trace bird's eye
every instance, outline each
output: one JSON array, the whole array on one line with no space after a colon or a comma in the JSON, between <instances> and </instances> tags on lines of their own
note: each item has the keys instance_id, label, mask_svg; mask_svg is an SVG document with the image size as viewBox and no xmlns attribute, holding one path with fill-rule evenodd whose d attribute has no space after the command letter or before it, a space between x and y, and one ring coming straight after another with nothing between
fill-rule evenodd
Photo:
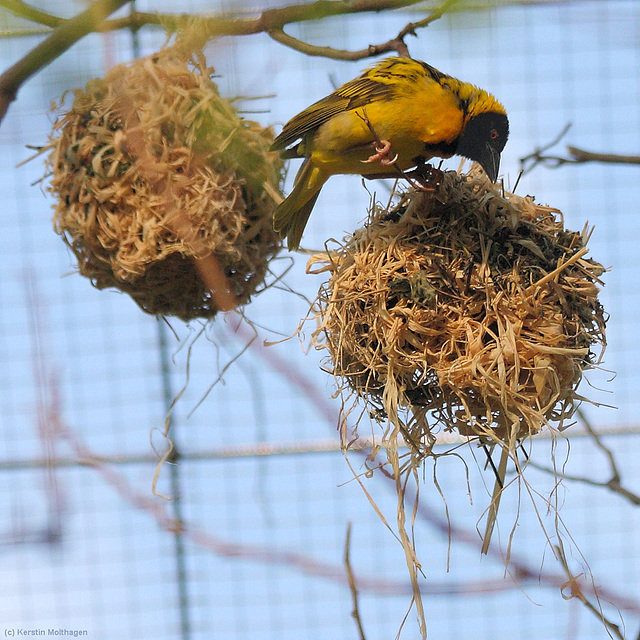
<instances>
[{"instance_id":1,"label":"bird's eye","mask_svg":"<svg viewBox=\"0 0 640 640\"><path fill-rule=\"evenodd\" d=\"M497 130L496 129L492 129L489 133L489 136L491 140L495 140L499 138L499 134Z\"/></svg>"}]
</instances>

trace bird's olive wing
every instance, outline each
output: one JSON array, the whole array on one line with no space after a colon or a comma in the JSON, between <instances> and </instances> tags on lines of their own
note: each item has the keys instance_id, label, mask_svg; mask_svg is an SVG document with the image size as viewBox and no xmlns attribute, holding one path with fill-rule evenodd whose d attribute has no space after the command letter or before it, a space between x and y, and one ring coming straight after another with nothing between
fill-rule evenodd
<instances>
[{"instance_id":1,"label":"bird's olive wing","mask_svg":"<svg viewBox=\"0 0 640 640\"><path fill-rule=\"evenodd\" d=\"M284 149L314 131L332 117L342 112L365 106L375 101L388 98L392 94L393 86L387 83L382 83L372 79L367 73L344 84L328 96L313 104L290 120L276 138L271 147L272 151Z\"/></svg>"}]
</instances>

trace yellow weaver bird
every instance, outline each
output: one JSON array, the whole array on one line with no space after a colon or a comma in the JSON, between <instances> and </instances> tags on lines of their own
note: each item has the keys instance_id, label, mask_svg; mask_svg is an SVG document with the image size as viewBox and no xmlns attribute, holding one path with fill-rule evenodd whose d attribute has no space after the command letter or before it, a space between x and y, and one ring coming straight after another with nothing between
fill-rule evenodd
<instances>
[{"instance_id":1,"label":"yellow weaver bird","mask_svg":"<svg viewBox=\"0 0 640 640\"><path fill-rule=\"evenodd\" d=\"M447 158L457 154L479 163L493 183L497 178L501 153L508 138L508 121L504 107L486 91L442 73L424 62L402 57L382 59L358 77L346 83L287 122L270 149L281 151L284 158L304 158L291 193L274 211L273 228L287 238L289 250L297 249L312 209L326 180L333 174L358 174L368 177L397 177L403 171L422 165L434 157Z\"/></svg>"}]
</instances>

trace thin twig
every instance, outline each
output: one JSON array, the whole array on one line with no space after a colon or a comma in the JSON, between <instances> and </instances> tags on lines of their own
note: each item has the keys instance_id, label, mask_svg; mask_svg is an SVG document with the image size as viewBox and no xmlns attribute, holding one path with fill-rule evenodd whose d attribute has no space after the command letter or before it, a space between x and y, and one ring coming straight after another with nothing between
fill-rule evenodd
<instances>
[{"instance_id":1,"label":"thin twig","mask_svg":"<svg viewBox=\"0 0 640 640\"><path fill-rule=\"evenodd\" d=\"M577 147L567 145L566 149L569 156L547 155L545 152L555 146L567 133L571 126L569 122L553 140L541 148L537 148L530 154L520 159L522 173L528 173L540 164L552 168L557 168L566 164L583 164L589 162L593 162L621 164L640 164L640 156L632 155L624 155L586 151Z\"/></svg>"},{"instance_id":2,"label":"thin twig","mask_svg":"<svg viewBox=\"0 0 640 640\"><path fill-rule=\"evenodd\" d=\"M595 430L582 410L578 409L578 414L587 432L591 437L598 448L604 453L608 460L611 473L610 479L606 481L598 481L586 476L572 475L563 473L562 479L592 486L604 488L618 494L636 506L640 506L640 495L629 490L622 486L621 474L614 455L611 449L604 444L600 435ZM546 473L557 475L557 470L549 468L529 460L529 463L535 468Z\"/></svg>"},{"instance_id":3,"label":"thin twig","mask_svg":"<svg viewBox=\"0 0 640 640\"><path fill-rule=\"evenodd\" d=\"M253 353L264 362L268 370L281 377L311 403L329 426L334 429L339 420L335 406L328 398L325 391L312 378L309 373L296 365L290 360L279 355L276 349L263 346L263 340L257 339L250 344ZM514 578L513 582L499 580L494 586L499 590L507 590L534 583L545 588L556 588L565 582L562 574L542 570L528 559L511 553L507 567L509 572ZM417 507L417 517L456 543L478 550L482 543L475 532L456 525L449 517L444 517L422 500ZM640 601L632 597L628 597L600 586L598 590L601 597L619 608L636 614L640 613ZM245 342L250 334L244 321L229 333L229 337ZM493 545L488 552L488 556L500 563L504 562L501 550ZM466 585L462 588L457 584L448 593L478 593ZM432 595L439 592L432 588L430 583L421 583L421 590L424 595ZM364 581L363 577L359 577L358 582L360 591L374 592ZM415 501L415 489L411 490L408 486L405 491L405 500ZM479 592L493 592L488 582L484 582ZM396 482L392 475L380 474L389 482ZM403 594L412 593L412 587L407 584ZM367 452L356 450L357 455L365 457Z\"/></svg>"},{"instance_id":4,"label":"thin twig","mask_svg":"<svg viewBox=\"0 0 640 640\"><path fill-rule=\"evenodd\" d=\"M572 157L565 162L574 163L599 162L602 163L627 164L640 164L640 156L632 155L624 155L607 153L591 152L571 146L567 146L567 151Z\"/></svg>"},{"instance_id":5,"label":"thin twig","mask_svg":"<svg viewBox=\"0 0 640 640\"><path fill-rule=\"evenodd\" d=\"M454 6L460 2L460 0L445 0L440 6L432 11L429 16L419 21L407 24L399 33L397 37L398 40L403 40L408 35L417 36L416 31L417 29L426 27L433 22L439 19L448 11L454 8Z\"/></svg>"},{"instance_id":6,"label":"thin twig","mask_svg":"<svg viewBox=\"0 0 640 640\"><path fill-rule=\"evenodd\" d=\"M584 594L580 582L580 576L574 576L569 567L567 559L561 544L554 547L556 555L569 580L562 586L562 597L567 600L576 598L602 622L608 632L620 640L626 640L619 626L605 617L596 591L595 597L598 599L598 606L594 605Z\"/></svg>"},{"instance_id":7,"label":"thin twig","mask_svg":"<svg viewBox=\"0 0 640 640\"><path fill-rule=\"evenodd\" d=\"M608 459L612 473L612 480L618 483L620 482L620 473L613 453L602 441L599 434L594 429L589 420L581 409L577 409L577 413L581 420L585 428L596 444L605 454Z\"/></svg>"},{"instance_id":8,"label":"thin twig","mask_svg":"<svg viewBox=\"0 0 640 640\"><path fill-rule=\"evenodd\" d=\"M351 522L348 522L345 544L344 560L347 572L349 588L352 598L353 608L351 614L356 623L360 640L366 640L366 639L359 611L358 594L358 590L355 576L352 569L350 559L351 531Z\"/></svg>"},{"instance_id":9,"label":"thin twig","mask_svg":"<svg viewBox=\"0 0 640 640\"><path fill-rule=\"evenodd\" d=\"M545 162L551 159L557 160L557 158L550 156L545 156L544 153L560 142L568 132L572 125L572 123L567 123L557 136L553 138L550 142L542 147L536 147L532 153L520 159L521 171L524 175L534 169L537 165Z\"/></svg>"},{"instance_id":10,"label":"thin twig","mask_svg":"<svg viewBox=\"0 0 640 640\"><path fill-rule=\"evenodd\" d=\"M289 35L284 32L283 26L277 27L268 31L271 38L284 45L308 55L348 61L356 61L394 51L404 57L410 57L407 46L404 41L407 35L417 36L416 30L425 27L440 18L461 0L447 0L422 20L408 23L395 37L385 42L377 44L370 44L367 48L353 51L349 50L341 50L330 47L312 45Z\"/></svg>"},{"instance_id":11,"label":"thin twig","mask_svg":"<svg viewBox=\"0 0 640 640\"><path fill-rule=\"evenodd\" d=\"M608 460L611 472L611 478L606 482L599 484L622 496L636 506L640 506L640 495L634 493L622 487L621 480L621 475L614 455L611 449L605 445L600 436L593 427L588 419L582 410L578 409L578 414L585 428L594 441L597 447L604 453Z\"/></svg>"},{"instance_id":12,"label":"thin twig","mask_svg":"<svg viewBox=\"0 0 640 640\"><path fill-rule=\"evenodd\" d=\"M319 46L307 43L290 35L286 34L282 28L278 28L269 31L269 36L274 40L290 48L310 56L327 58L346 61L356 61L390 52L395 51L401 56L408 57L408 51L404 42L398 38L394 38L384 43L373 45L369 45L367 48L353 51L337 49L325 46Z\"/></svg>"}]
</instances>

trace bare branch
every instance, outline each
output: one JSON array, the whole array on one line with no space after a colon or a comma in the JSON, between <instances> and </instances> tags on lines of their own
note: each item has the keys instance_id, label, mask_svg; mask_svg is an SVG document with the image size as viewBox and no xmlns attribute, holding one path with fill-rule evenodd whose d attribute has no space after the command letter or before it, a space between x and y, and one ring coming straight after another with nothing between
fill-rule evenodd
<instances>
[{"instance_id":1,"label":"bare branch","mask_svg":"<svg viewBox=\"0 0 640 640\"><path fill-rule=\"evenodd\" d=\"M357 60L396 50L401 55L409 55L403 40L408 34L415 35L416 29L425 27L440 17L461 0L446 0L423 20L407 24L396 37L386 42L356 51L341 50L308 44L283 32L285 25L348 14L392 10L417 4L424 0L318 0L310 4L290 6L267 10L255 18L242 18L220 15L199 18L199 27L207 38L234 35L249 35L265 32L278 42L309 55L345 60ZM173 31L194 20L192 14L163 14L132 11L127 17L102 22L95 30L106 31L128 28L136 30L146 25L161 26ZM66 20L31 7L21 0L0 0L0 6L7 8L17 15L46 26L57 27Z\"/></svg>"},{"instance_id":2,"label":"bare branch","mask_svg":"<svg viewBox=\"0 0 640 640\"><path fill-rule=\"evenodd\" d=\"M42 42L15 64L4 72L0 77L0 123L4 117L11 103L15 98L21 85L33 75L68 49L77 41L94 30L109 15L131 0L97 0L89 8L72 19L66 21L59 26Z\"/></svg>"},{"instance_id":3,"label":"bare branch","mask_svg":"<svg viewBox=\"0 0 640 640\"><path fill-rule=\"evenodd\" d=\"M269 36L276 41L288 47L310 56L320 57L324 57L332 59L348 61L356 61L375 56L388 52L395 51L401 56L408 57L408 51L403 40L394 38L384 43L376 45L369 45L366 49L356 50L355 51L336 49L331 47L319 46L307 43L285 33L283 29L280 28L269 31Z\"/></svg>"},{"instance_id":4,"label":"bare branch","mask_svg":"<svg viewBox=\"0 0 640 640\"><path fill-rule=\"evenodd\" d=\"M249 346L254 354L264 362L266 367L276 375L280 376L309 401L327 423L334 429L339 420L336 409L324 392L303 369L279 355L275 349L265 347L262 340L253 340ZM483 593L489 593L495 589L507 591L507 583L519 588L527 583L554 589L564 584L565 580L563 575L555 572L543 571L528 559L513 553L509 557L508 569L510 574L514 576L514 583L498 579L494 585L486 581L481 588ZM419 502L416 516L454 542L479 550L483 542L474 531L469 530L455 524L447 516L443 517L424 500ZM640 602L634 597L628 597L601 586L596 591L587 584L582 591L607 601L620 609L640 614ZM229 339L234 338L246 342L251 335L244 321L238 323L234 329L229 332ZM505 561L498 546L491 546L488 551L488 556L501 564ZM364 578L360 576L357 583L360 592L372 592ZM404 497L408 501L415 501L415 490L407 486ZM421 583L421 591L428 596L434 593L429 584ZM457 593L471 593L470 584L460 588ZM380 477L385 477L388 482L395 482L394 477L383 472ZM365 458L368 453L364 450L357 450L357 455ZM403 593L411 593L411 587L407 584Z\"/></svg>"},{"instance_id":5,"label":"bare branch","mask_svg":"<svg viewBox=\"0 0 640 640\"><path fill-rule=\"evenodd\" d=\"M409 23L400 31L396 37L377 45L373 44L364 49L354 51L334 49L330 47L318 46L304 42L285 33L282 25L268 31L269 35L277 42L308 55L342 60L355 61L394 51L404 57L409 57L409 52L404 40L407 35L416 36L416 29L426 27L437 19L441 18L443 14L461 0L445 0L440 6L435 9L423 20Z\"/></svg>"},{"instance_id":6,"label":"bare branch","mask_svg":"<svg viewBox=\"0 0 640 640\"><path fill-rule=\"evenodd\" d=\"M560 158L553 156L545 156L544 153L559 143L562 138L567 134L573 123L567 123L560 133L547 144L542 147L536 147L532 153L520 159L521 171L524 175L532 170L539 164L545 164L551 161L557 162ZM551 166L558 166L556 163Z\"/></svg>"},{"instance_id":7,"label":"bare branch","mask_svg":"<svg viewBox=\"0 0 640 640\"><path fill-rule=\"evenodd\" d=\"M630 164L640 164L640 156L630 155L623 155L604 153L597 153L584 150L571 146L567 146L567 151L573 157L568 162L578 163L593 162L609 163Z\"/></svg>"},{"instance_id":8,"label":"bare branch","mask_svg":"<svg viewBox=\"0 0 640 640\"><path fill-rule=\"evenodd\" d=\"M591 152L572 146L567 145L566 149L569 156L567 157L555 155L546 155L545 152L555 146L567 133L571 126L569 122L553 140L541 148L537 148L530 154L520 159L522 173L528 173L540 164L553 168L557 168L565 164L581 164L589 162L611 163L622 164L640 164L640 156L621 155L615 154Z\"/></svg>"},{"instance_id":9,"label":"bare branch","mask_svg":"<svg viewBox=\"0 0 640 640\"><path fill-rule=\"evenodd\" d=\"M576 598L601 621L610 634L610 637L614 637L620 640L626 640L619 625L615 624L605 616L599 601L594 605L584 594L580 579L583 575L574 576L569 566L563 547L560 544L554 547L557 557L567 576L568 580L562 587L563 594L563 598L567 600Z\"/></svg>"},{"instance_id":10,"label":"bare branch","mask_svg":"<svg viewBox=\"0 0 640 640\"><path fill-rule=\"evenodd\" d=\"M408 35L416 36L416 30L419 28L425 28L431 23L439 19L448 11L454 8L454 6L460 2L460 0L445 0L440 6L432 11L429 16L418 22L407 24L398 34L397 39L401 41Z\"/></svg>"},{"instance_id":11,"label":"bare branch","mask_svg":"<svg viewBox=\"0 0 640 640\"><path fill-rule=\"evenodd\" d=\"M349 588L351 593L353 607L351 615L355 620L357 627L360 640L366 640L366 638L359 611L358 590L355 576L351 564L350 558L351 536L351 522L348 522L345 544L344 560L347 572Z\"/></svg>"},{"instance_id":12,"label":"bare branch","mask_svg":"<svg viewBox=\"0 0 640 640\"><path fill-rule=\"evenodd\" d=\"M0 6L23 18L52 28L50 35L34 49L0 76L0 123L22 84L90 32L128 28L136 31L144 25L155 25L174 31L196 20L198 36L204 40L214 37L266 33L282 44L310 55L349 60L358 60L394 50L404 56L408 56L408 50L404 42L404 36L430 24L460 0L445 0L424 19L415 23L410 23L394 38L385 43L370 46L363 50L352 52L307 44L285 33L285 25L335 16L397 9L417 4L424 0L317 0L309 4L295 5L266 10L256 17L247 18L228 15L222 15L198 18L188 14L155 14L133 11L126 17L110 20L105 18L131 0L97 0L84 12L71 19L64 19L33 7L20 0L0 0Z\"/></svg>"},{"instance_id":13,"label":"bare branch","mask_svg":"<svg viewBox=\"0 0 640 640\"><path fill-rule=\"evenodd\" d=\"M257 16L248 18L222 14L199 18L200 25L208 37L215 37L229 35L249 35L282 29L285 25L343 15L399 9L420 3L425 0L318 0L308 4L299 4L266 10ZM160 26L173 30L194 21L194 15L186 13L172 14L149 13L133 11L127 16L105 21L99 27L98 31L110 31L122 29L138 29L145 25ZM0 0L0 4L17 15L47 26L57 26L66 20L33 8L20 0ZM447 0L444 5L455 3L460 0Z\"/></svg>"},{"instance_id":14,"label":"bare branch","mask_svg":"<svg viewBox=\"0 0 640 640\"><path fill-rule=\"evenodd\" d=\"M586 476L581 476L562 473L562 479L592 486L604 488L618 494L636 506L640 506L640 495L637 494L622 486L621 475L614 455L611 449L604 444L601 437L593 427L583 412L579 409L578 414L587 432L599 449L604 453L608 460L611 473L610 479L606 481L598 481ZM539 470L553 475L557 475L557 470L536 463L530 459L528 464Z\"/></svg>"}]
</instances>

